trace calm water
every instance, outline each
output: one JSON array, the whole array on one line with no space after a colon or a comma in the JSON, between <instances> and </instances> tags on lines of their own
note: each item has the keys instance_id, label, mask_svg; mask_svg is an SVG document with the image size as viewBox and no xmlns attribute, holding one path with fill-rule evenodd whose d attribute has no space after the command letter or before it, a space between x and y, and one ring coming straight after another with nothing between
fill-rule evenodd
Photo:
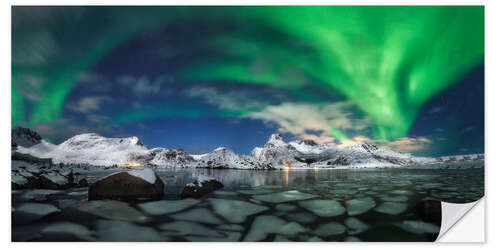
<instances>
[{"instance_id":1,"label":"calm water","mask_svg":"<svg viewBox=\"0 0 500 250\"><path fill-rule=\"evenodd\" d=\"M439 233L441 216L440 201L460 203L475 201L484 195L484 169L481 163L471 163L427 167L417 167L401 169L318 169L279 171L189 169L167 170L157 170L166 184L166 193L163 201L130 204L116 201L101 201L87 202L87 188L58 191L39 190L13 191L13 241L68 241L72 240L109 241L330 241L433 241ZM214 177L223 183L225 187L202 198L179 200L184 185L191 182L201 175ZM18 208L26 203L47 204L59 210L43 217L30 215ZM91 181L110 173L110 171L89 173L88 177Z\"/></svg>"}]
</instances>

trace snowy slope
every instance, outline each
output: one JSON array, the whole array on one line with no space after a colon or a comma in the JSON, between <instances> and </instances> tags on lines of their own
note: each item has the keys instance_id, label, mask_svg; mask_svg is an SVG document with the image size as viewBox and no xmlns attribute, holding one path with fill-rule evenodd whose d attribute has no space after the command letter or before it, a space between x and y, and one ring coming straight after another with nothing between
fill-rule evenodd
<instances>
[{"instance_id":1,"label":"snowy slope","mask_svg":"<svg viewBox=\"0 0 500 250\"><path fill-rule=\"evenodd\" d=\"M19 147L17 151L21 153L31 154L31 155L42 158L52 158L54 163L81 164L86 164L103 166L120 165L128 165L131 161L131 156L135 154L146 154L148 150L140 141L137 137L119 138L106 138L94 133L89 133L75 136L58 145L54 145L46 142L45 141L29 148Z\"/></svg>"},{"instance_id":2,"label":"snowy slope","mask_svg":"<svg viewBox=\"0 0 500 250\"><path fill-rule=\"evenodd\" d=\"M255 159L255 158L243 155L239 155L224 147L220 147L209 153L200 156L198 162L197 167L204 168L204 167L211 168L225 168L248 169L254 169L267 168Z\"/></svg>"}]
</instances>

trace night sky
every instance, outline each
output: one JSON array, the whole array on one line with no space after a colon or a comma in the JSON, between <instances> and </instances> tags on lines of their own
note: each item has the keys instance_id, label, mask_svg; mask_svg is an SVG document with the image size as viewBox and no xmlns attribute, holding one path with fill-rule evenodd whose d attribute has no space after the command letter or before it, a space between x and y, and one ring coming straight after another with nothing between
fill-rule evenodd
<instances>
[{"instance_id":1,"label":"night sky","mask_svg":"<svg viewBox=\"0 0 500 250\"><path fill-rule=\"evenodd\" d=\"M294 7L12 7L12 126L22 125L33 128L49 141L59 143L75 134L94 132L110 137L137 136L149 147L183 148L190 153L204 153L223 145L239 153L249 153L254 146L262 146L271 133L282 133L286 139L312 139L319 143L333 143L341 147L355 143L368 142L400 151L430 156L484 152L484 8L475 6L459 7L371 7L353 6L311 7L298 6Z\"/></svg>"}]
</instances>

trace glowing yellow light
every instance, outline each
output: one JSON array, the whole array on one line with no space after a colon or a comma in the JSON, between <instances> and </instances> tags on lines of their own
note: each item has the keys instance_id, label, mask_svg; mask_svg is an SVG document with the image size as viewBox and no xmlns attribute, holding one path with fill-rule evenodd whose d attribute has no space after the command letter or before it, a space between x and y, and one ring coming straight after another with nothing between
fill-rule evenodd
<instances>
[{"instance_id":1,"label":"glowing yellow light","mask_svg":"<svg viewBox=\"0 0 500 250\"><path fill-rule=\"evenodd\" d=\"M118 166L131 167L137 167L142 166L142 164L138 162L129 162L127 163L123 163L117 164Z\"/></svg>"},{"instance_id":2,"label":"glowing yellow light","mask_svg":"<svg viewBox=\"0 0 500 250\"><path fill-rule=\"evenodd\" d=\"M132 162L128 163L128 166L131 167L136 167L141 166L141 164L136 162Z\"/></svg>"},{"instance_id":3,"label":"glowing yellow light","mask_svg":"<svg viewBox=\"0 0 500 250\"><path fill-rule=\"evenodd\" d=\"M286 187L288 187L289 177L289 171L291 167L291 164L287 162L286 164L285 162L284 169L284 179L285 177L284 182L285 182L284 185Z\"/></svg>"}]
</instances>

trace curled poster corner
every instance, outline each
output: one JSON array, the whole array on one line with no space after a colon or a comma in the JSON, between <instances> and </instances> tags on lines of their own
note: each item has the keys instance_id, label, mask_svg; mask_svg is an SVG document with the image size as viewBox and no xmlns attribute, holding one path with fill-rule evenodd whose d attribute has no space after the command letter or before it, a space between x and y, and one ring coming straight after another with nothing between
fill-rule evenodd
<instances>
[{"instance_id":1,"label":"curled poster corner","mask_svg":"<svg viewBox=\"0 0 500 250\"><path fill-rule=\"evenodd\" d=\"M438 242L448 242L469 241L464 239L458 240L446 237L443 237L456 224L468 213L479 203L483 203L483 199L477 201L468 203L455 203L441 202L442 217L441 224L440 232L436 240ZM485 238L477 240L477 242L482 242ZM470 230L475 230L474 228Z\"/></svg>"}]
</instances>

